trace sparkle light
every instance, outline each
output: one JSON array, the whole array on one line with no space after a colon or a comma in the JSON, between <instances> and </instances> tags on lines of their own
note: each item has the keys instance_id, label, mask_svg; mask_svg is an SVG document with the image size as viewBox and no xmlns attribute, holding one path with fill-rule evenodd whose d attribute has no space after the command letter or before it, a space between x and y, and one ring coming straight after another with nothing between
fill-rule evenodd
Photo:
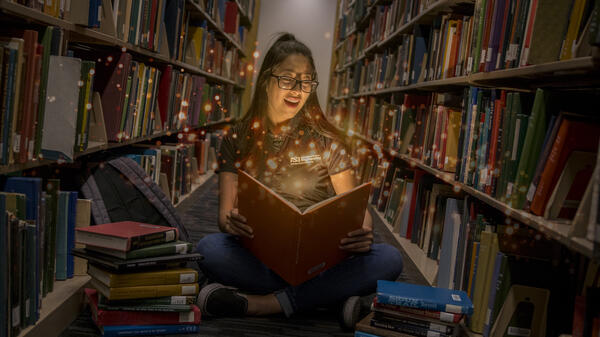
<instances>
[{"instance_id":1,"label":"sparkle light","mask_svg":"<svg viewBox=\"0 0 600 337\"><path fill-rule=\"evenodd\" d=\"M267 161L267 165L272 169L273 169L273 170L277 168L277 163L272 159L268 159Z\"/></svg>"},{"instance_id":2,"label":"sparkle light","mask_svg":"<svg viewBox=\"0 0 600 337\"><path fill-rule=\"evenodd\" d=\"M260 123L257 121L256 120L253 124L253 128L256 129L260 127Z\"/></svg>"},{"instance_id":3,"label":"sparkle light","mask_svg":"<svg viewBox=\"0 0 600 337\"><path fill-rule=\"evenodd\" d=\"M259 51L255 51L253 54L253 56L254 58L258 58L259 56Z\"/></svg>"}]
</instances>

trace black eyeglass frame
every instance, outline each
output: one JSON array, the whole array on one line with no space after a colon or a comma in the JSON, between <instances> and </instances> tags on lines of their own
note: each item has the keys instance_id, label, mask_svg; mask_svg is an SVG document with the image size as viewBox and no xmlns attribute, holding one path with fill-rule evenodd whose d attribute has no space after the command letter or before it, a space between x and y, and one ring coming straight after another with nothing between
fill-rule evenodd
<instances>
[{"instance_id":1,"label":"black eyeglass frame","mask_svg":"<svg viewBox=\"0 0 600 337\"><path fill-rule=\"evenodd\" d=\"M295 78L288 76L280 76L272 74L270 76L277 78L277 83L279 88L282 89L286 90L290 90L294 89L300 82L300 90L306 93L311 93L315 91L319 83L318 81L310 80L298 80ZM294 81L294 83L291 88L286 88L281 85L281 79L283 78L288 79L292 81ZM311 91L307 91L303 89L303 84L306 83L310 83L311 85Z\"/></svg>"}]
</instances>

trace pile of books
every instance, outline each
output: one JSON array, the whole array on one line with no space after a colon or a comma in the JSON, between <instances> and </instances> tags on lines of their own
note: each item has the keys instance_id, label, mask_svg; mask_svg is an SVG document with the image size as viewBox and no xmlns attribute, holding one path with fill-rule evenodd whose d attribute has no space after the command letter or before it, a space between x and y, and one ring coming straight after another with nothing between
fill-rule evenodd
<instances>
[{"instance_id":1,"label":"pile of books","mask_svg":"<svg viewBox=\"0 0 600 337\"><path fill-rule=\"evenodd\" d=\"M415 336L427 336L446 337L459 335L459 324L465 315L471 315L473 311L473 305L465 292L461 291L397 282L379 280L377 286L377 296L373 299L372 312L357 324L355 333L356 337L387 336L392 337Z\"/></svg>"},{"instance_id":2,"label":"pile of books","mask_svg":"<svg viewBox=\"0 0 600 337\"><path fill-rule=\"evenodd\" d=\"M85 248L75 248L72 254L88 260L88 274L92 277L91 284L95 289L85 289L85 293L90 305L93 320L101 331L103 336L144 335L152 335L197 332L201 314L195 303L199 288L197 270L185 267L186 262L197 261L203 257L199 254L193 252L193 244L178 240L177 228L127 221L99 225L77 229L76 238L77 243L85 244Z\"/></svg>"}]
</instances>

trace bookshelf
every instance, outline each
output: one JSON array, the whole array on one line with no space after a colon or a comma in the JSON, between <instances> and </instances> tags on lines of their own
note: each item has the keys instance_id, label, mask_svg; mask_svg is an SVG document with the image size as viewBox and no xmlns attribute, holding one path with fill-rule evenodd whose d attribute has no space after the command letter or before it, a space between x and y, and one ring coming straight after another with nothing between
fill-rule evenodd
<instances>
[{"instance_id":1,"label":"bookshelf","mask_svg":"<svg viewBox=\"0 0 600 337\"><path fill-rule=\"evenodd\" d=\"M12 0L0 0L0 15L3 19L3 23L8 26L14 23L16 27L22 27L37 30L39 43L47 27L54 27L54 33L59 30L61 46L57 54L51 55L65 56L64 51L75 49L74 54L79 46L87 47L91 49L116 54L123 52L129 53L133 61L152 69L145 75L139 77L140 83L151 83L150 71L160 70L171 65L174 73L188 81L187 87L170 86L174 97L192 97L191 92L197 89L195 75L205 78L199 85L206 85L204 91L207 95L196 102L202 106L198 111L204 111L207 118L192 122L182 122L181 111L173 109L173 115L168 115L168 119L161 119L161 125L147 124L140 117L141 123L134 119L133 130L137 129L138 122L141 127L138 132L142 136L123 139L117 142L95 143L90 139L87 149L73 154L72 158L76 166L96 158L102 158L107 153L120 153L128 146L144 143L148 144L163 142L177 142L180 137L189 133L195 133L201 137L208 132L226 127L236 121L238 109L244 111L241 98L251 78L237 72L245 70L246 64L255 62L250 57L255 48L257 24L260 0L231 0L235 5L227 4L227 18L230 9L237 10L238 21L235 26L235 34L226 33L223 23L211 16L217 17L219 14L210 14L201 6L200 1L182 0L180 16L184 13L193 19L206 22L205 41L215 37L215 50L222 51L223 57L217 64L223 68L214 68L215 63L199 62L189 58L187 53L178 52L178 57L170 57L167 38L163 22L156 20L155 38L160 42L159 35L163 40L163 44L155 44L153 48L143 47L143 38L134 43L120 39L117 33L104 29L102 22L99 28L90 28L76 24L67 18L63 19L18 3ZM53 291L48 293L41 301L40 317L35 324L21 329L18 337L50 336L58 335L67 327L80 312L84 300L83 289L89 282L89 276L76 276L68 280L55 282ZM25 170L24 175L39 175L39 172L54 171L57 175L64 162L39 157L20 163L0 165L0 180L5 181L7 175L21 175L18 173ZM185 195L179 196L175 207L179 207L193 193L205 187L205 183L216 175L209 166L209 170L192 181L191 187ZM143 97L152 98L152 106L158 106L158 77L154 77L156 96L144 93ZM254 34L244 34L245 39L238 41L243 28L237 29L242 26L246 32L254 31ZM146 118L156 111L146 108ZM43 5L45 2L29 2L31 6ZM96 104L96 97L91 93L92 98L88 102ZM171 97L168 101L169 107L176 105ZM49 170L27 170L49 166ZM64 169L72 169L73 164L66 164ZM74 186L77 182L67 181L67 185ZM181 39L179 44L187 46L187 42ZM110 6L112 2L104 0L102 3ZM104 117L110 108L104 107ZM12 37L10 31L5 31L6 36ZM180 102L182 107L187 107L188 103ZM107 130L110 122L104 121ZM98 61L93 57L83 59ZM167 3L161 0L153 3ZM229 96L239 98L228 100ZM192 116L191 112L182 118ZM139 106L139 101L131 104ZM145 46L152 38L148 37ZM57 2L62 6L65 2ZM218 9L210 13L218 13ZM185 87L187 91L181 95ZM144 31L138 33L143 36ZM227 56L231 62L227 63ZM222 108L232 109L227 111ZM216 92L215 96L210 95Z\"/></svg>"},{"instance_id":2,"label":"bookshelf","mask_svg":"<svg viewBox=\"0 0 600 337\"><path fill-rule=\"evenodd\" d=\"M11 2L8 0L0 0L0 10L9 15L28 21L59 27L70 34L70 41L75 42L95 43L120 48L124 51L132 52L139 56L155 61L171 64L193 74L201 75L218 82L233 85L238 89L244 89L245 85L237 83L230 79L207 72L197 67L171 58L166 55L149 50L118 39L115 37L96 30L76 25L66 20L60 19L20 4ZM220 36L224 36L245 57L244 51L237 42L236 42L218 26L211 17L190 1L192 8L195 8L207 18L207 22L213 22L211 28L219 32Z\"/></svg>"},{"instance_id":3,"label":"bookshelf","mask_svg":"<svg viewBox=\"0 0 600 337\"><path fill-rule=\"evenodd\" d=\"M554 248L555 259L579 259L582 270L598 263L599 245L581 234L584 226L571 220L548 219L550 194L568 193L555 190L556 180L564 174L562 165L549 184L544 206L546 217L535 215L522 200L515 201L515 195L532 203L540 177L546 171L551 151L555 151L555 138L564 112L588 113L580 104L563 104L555 111L553 102L537 111L549 111L543 128L535 137L539 144L531 164L533 172L518 171L519 180L527 174L517 193L512 178L501 178L497 170L504 169L505 144L512 144L512 138L501 133L515 126L502 117L510 107L501 95L530 98L551 96L555 92L580 95L590 107L595 103L600 83L600 50L597 32L586 30L594 25L593 2L577 1L582 11L565 12L564 17L550 16L543 11L534 16L535 7L516 5L530 2L506 0L437 0L414 2L409 1L339 0L326 117L353 142L353 156L363 158L355 173L363 179L374 179L373 214L380 219L430 285L454 286L467 291L466 284L475 278L474 262L465 254L479 239L459 235L471 235L481 229L498 240L504 257L525 252L519 250L535 240L542 240ZM468 327L462 325L461 335L481 336L488 303L488 288L493 289L499 267L495 250L487 255L479 292L472 294L477 315ZM454 212L465 218L449 220L445 200L461 198L468 195L469 213ZM569 318L549 317L548 327L570 334ZM569 208L592 214L588 204L575 199ZM509 179L511 193L496 190L499 179ZM441 265L444 244L453 254L447 265ZM450 131L457 139L452 144L452 156L445 153ZM567 292L581 297L581 277L577 275L578 284ZM515 113L530 119L533 108L529 105ZM550 32L560 21L564 25L563 36ZM558 2L540 2L545 10L555 9ZM537 57L545 61L532 61L533 40L537 43ZM453 234L441 238L448 220ZM581 121L595 120L597 115L590 111ZM462 165L455 168L444 161L444 156ZM591 156L599 151L592 145L584 150ZM537 285L547 287L557 296L556 284ZM460 264L470 263L471 269L453 269ZM587 235L594 222L585 218ZM518 143L509 148L514 160ZM417 172L427 178L417 183ZM521 233L517 244L513 230ZM568 49L563 45L572 42L573 48ZM392 200L395 187L400 191ZM566 27L572 33L570 42ZM480 141L480 132L487 137ZM548 257L540 257L536 264Z\"/></svg>"}]
</instances>

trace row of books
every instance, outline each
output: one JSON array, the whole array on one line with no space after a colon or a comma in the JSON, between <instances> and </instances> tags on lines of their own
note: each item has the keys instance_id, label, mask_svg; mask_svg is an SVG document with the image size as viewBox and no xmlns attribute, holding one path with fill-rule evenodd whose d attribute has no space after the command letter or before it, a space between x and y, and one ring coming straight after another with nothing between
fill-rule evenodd
<instances>
[{"instance_id":1,"label":"row of books","mask_svg":"<svg viewBox=\"0 0 600 337\"><path fill-rule=\"evenodd\" d=\"M369 27L347 38L338 52L338 67L356 60L353 67L346 68L344 72L334 76L332 93L339 96L407 85L427 81L467 75L471 73L504 69L568 59L576 57L591 55L588 34L594 1L578 0L571 6L571 1L563 1L559 3L512 0L481 0L476 2L474 13L472 8L455 8L453 13L436 16L431 25L414 25L411 33L399 35L400 43L370 57L364 57L364 49L377 42L384 40L390 35L389 26L393 27L390 15L400 15L399 21L406 17L406 12L399 10L406 2L396 1L387 6L377 6L377 11ZM380 38L372 38L373 33Z\"/></svg>"},{"instance_id":2,"label":"row of books","mask_svg":"<svg viewBox=\"0 0 600 337\"><path fill-rule=\"evenodd\" d=\"M96 289L84 289L92 312L92 318L104 336L117 336L125 334L151 334L190 333L197 332L201 317L201 313L195 303L199 288L197 271L187 267L187 263L200 260L202 255L193 252L194 244L178 240L178 232L176 228L128 221L102 224L76 230L76 241L86 246L73 252L90 263L87 272L92 278L90 283Z\"/></svg>"},{"instance_id":3,"label":"row of books","mask_svg":"<svg viewBox=\"0 0 600 337\"><path fill-rule=\"evenodd\" d=\"M233 39L243 46L245 42L244 38L247 36L247 28L241 25L240 24L240 15L236 1L230 0L198 0L194 2L199 4L202 9L207 13L224 32L231 35ZM246 0L242 8L246 8L251 21L255 4L255 0Z\"/></svg>"},{"instance_id":4,"label":"row of books","mask_svg":"<svg viewBox=\"0 0 600 337\"><path fill-rule=\"evenodd\" d=\"M23 30L18 37L5 38L0 44L0 79L2 107L1 114L2 126L0 130L0 163L4 165L28 162L39 158L73 160L75 154L107 141L120 141L142 137L161 131L200 127L210 121L222 120L227 117L240 115L241 94L235 91L232 84L218 85L207 83L206 78L182 72L169 65L160 68L136 61L127 53L115 54L107 53L98 58L98 52L81 45L72 46L67 56L61 56L63 30L56 27L47 27L39 44L37 30Z\"/></svg>"},{"instance_id":5,"label":"row of books","mask_svg":"<svg viewBox=\"0 0 600 337\"><path fill-rule=\"evenodd\" d=\"M393 282L380 280L377 284L376 296L371 305L371 313L361 320L356 326L355 337L383 336L436 336L443 337L459 335L459 322L463 322L463 317L472 314L473 306L466 292L399 282Z\"/></svg>"},{"instance_id":6,"label":"row of books","mask_svg":"<svg viewBox=\"0 0 600 337\"><path fill-rule=\"evenodd\" d=\"M4 318L0 327L0 336L17 336L21 329L34 324L39 318L42 300L54 287L54 282L68 279L85 273L85 265L73 257L71 252L75 245L74 237L75 227L89 226L91 214L91 200L78 199L78 191L60 191L60 179L48 179L43 190L41 178L27 177L9 177L0 193L0 232L0 249L2 253L2 273L0 273L0 312Z\"/></svg>"},{"instance_id":7,"label":"row of books","mask_svg":"<svg viewBox=\"0 0 600 337\"><path fill-rule=\"evenodd\" d=\"M102 32L110 34L120 40L158 53L167 54L174 60L185 61L186 50L189 46L189 26L201 26L206 27L206 22L196 22L193 18L193 10L186 8L184 0L171 1L161 0L117 1L95 0L85 0L72 2L50 1L43 3L32 1L14 1L39 10L45 13L68 21L76 24L92 28L99 28ZM218 0L215 4L213 18L217 19L217 25L223 33L232 35L234 39L243 45L248 29L240 25L237 4L233 1ZM210 48L215 50L218 48L225 49L223 41L213 42ZM219 68L209 68L216 74L225 76L225 72L221 72ZM226 51L230 54L236 54L234 46L228 46ZM218 34L211 32L213 36Z\"/></svg>"},{"instance_id":8,"label":"row of books","mask_svg":"<svg viewBox=\"0 0 600 337\"><path fill-rule=\"evenodd\" d=\"M464 290L473 301L474 311L467 323L472 330L487 336L502 336L508 327L514 312L522 309L521 315L532 315L527 326L518 326L524 329L529 329L532 335L544 335L547 328L549 335L556 335L558 331L568 333L576 327L571 322L578 322L579 329L591 329L595 320L600 321L598 308L585 304L596 300L598 266L596 262L579 257L547 238L543 234L511 220L504 215L459 192L452 187L418 169L409 169L398 161L387 161L374 152L369 157L362 151L365 163L357 168L356 174L364 180L373 179L372 203L388 223L394 233L407 240L423 251L424 256L418 263L423 264L425 259L438 267L433 282L437 287ZM564 312L566 306L580 308L572 317L563 317L557 312ZM577 275L567 272L573 268L585 271ZM538 308L535 314L528 312L529 305ZM572 264L576 259L579 266Z\"/></svg>"},{"instance_id":9,"label":"row of books","mask_svg":"<svg viewBox=\"0 0 600 337\"><path fill-rule=\"evenodd\" d=\"M596 161L600 124L586 105L592 98L571 94L562 94L540 89L534 94L470 87L465 90L463 96L450 94L414 95L393 95L389 103L380 98L370 97L367 103L361 103L364 99L354 99L335 105L332 111L339 126L349 129L382 143L384 148L416 159L433 168L454 173L455 180L475 188L515 208L528 210L537 215L552 219L573 219L580 203L586 193Z\"/></svg>"}]
</instances>

